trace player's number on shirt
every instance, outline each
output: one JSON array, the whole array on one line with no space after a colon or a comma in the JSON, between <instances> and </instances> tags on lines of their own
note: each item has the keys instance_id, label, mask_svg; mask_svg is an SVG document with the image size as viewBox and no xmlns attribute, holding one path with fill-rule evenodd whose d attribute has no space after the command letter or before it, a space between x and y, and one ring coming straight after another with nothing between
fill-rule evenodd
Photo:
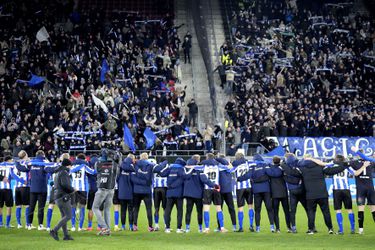
<instances>
[{"instance_id":1,"label":"player's number on shirt","mask_svg":"<svg viewBox=\"0 0 375 250\"><path fill-rule=\"evenodd\" d=\"M75 178L81 178L82 176L82 172L80 171L73 173L75 174Z\"/></svg>"},{"instance_id":2,"label":"player's number on shirt","mask_svg":"<svg viewBox=\"0 0 375 250\"><path fill-rule=\"evenodd\" d=\"M241 169L237 169L237 177L243 176L247 171L245 168L239 168Z\"/></svg>"},{"instance_id":3,"label":"player's number on shirt","mask_svg":"<svg viewBox=\"0 0 375 250\"><path fill-rule=\"evenodd\" d=\"M216 174L217 176L216 172L208 172L207 175L209 180L210 178L211 182L212 180L216 180Z\"/></svg>"}]
</instances>

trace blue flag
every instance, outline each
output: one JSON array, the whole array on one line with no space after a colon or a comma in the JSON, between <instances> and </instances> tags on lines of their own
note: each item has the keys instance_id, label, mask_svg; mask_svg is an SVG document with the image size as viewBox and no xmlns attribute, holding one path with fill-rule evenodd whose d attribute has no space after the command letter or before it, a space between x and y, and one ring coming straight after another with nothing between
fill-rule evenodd
<instances>
[{"instance_id":1,"label":"blue flag","mask_svg":"<svg viewBox=\"0 0 375 250\"><path fill-rule=\"evenodd\" d=\"M146 139L147 145L146 144L146 149L150 149L154 145L157 138L157 137L154 133L149 127L146 127L146 128L143 134Z\"/></svg>"},{"instance_id":2,"label":"blue flag","mask_svg":"<svg viewBox=\"0 0 375 250\"><path fill-rule=\"evenodd\" d=\"M183 129L189 134L190 134L190 130L188 126L187 126Z\"/></svg>"},{"instance_id":3,"label":"blue flag","mask_svg":"<svg viewBox=\"0 0 375 250\"><path fill-rule=\"evenodd\" d=\"M128 146L130 150L134 152L136 150L133 137L130 130L126 124L125 123L123 128L124 132L124 143Z\"/></svg>"},{"instance_id":4,"label":"blue flag","mask_svg":"<svg viewBox=\"0 0 375 250\"><path fill-rule=\"evenodd\" d=\"M29 86L34 86L39 84L45 81L45 78L43 77L32 74L32 76L28 83Z\"/></svg>"},{"instance_id":5,"label":"blue flag","mask_svg":"<svg viewBox=\"0 0 375 250\"><path fill-rule=\"evenodd\" d=\"M277 147L271 151L267 153L262 155L263 156L267 157L271 157L275 156L284 157L285 153L285 151L283 147L281 146L279 146Z\"/></svg>"},{"instance_id":6,"label":"blue flag","mask_svg":"<svg viewBox=\"0 0 375 250\"><path fill-rule=\"evenodd\" d=\"M102 63L101 72L100 79L102 83L105 81L105 76L106 74L109 70L109 66L106 59L103 59Z\"/></svg>"},{"instance_id":7,"label":"blue flag","mask_svg":"<svg viewBox=\"0 0 375 250\"><path fill-rule=\"evenodd\" d=\"M27 83L30 86L35 86L45 81L45 78L43 77L32 74L30 75L32 76L30 80L22 80L18 79L17 82L23 83Z\"/></svg>"}]
</instances>

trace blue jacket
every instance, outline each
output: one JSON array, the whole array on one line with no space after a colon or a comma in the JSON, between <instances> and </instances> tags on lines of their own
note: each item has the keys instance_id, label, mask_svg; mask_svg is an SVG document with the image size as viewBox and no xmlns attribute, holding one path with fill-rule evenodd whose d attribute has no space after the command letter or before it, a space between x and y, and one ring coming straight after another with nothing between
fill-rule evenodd
<instances>
[{"instance_id":1,"label":"blue jacket","mask_svg":"<svg viewBox=\"0 0 375 250\"><path fill-rule=\"evenodd\" d=\"M253 159L258 162L257 163L255 167L254 167L245 174L242 176L238 177L237 181L243 181L249 179L252 181L253 193L258 193L271 192L269 180L269 175L273 175L274 174L270 167L268 163L264 162L263 163L263 158L259 155L255 155Z\"/></svg>"},{"instance_id":2,"label":"blue jacket","mask_svg":"<svg viewBox=\"0 0 375 250\"><path fill-rule=\"evenodd\" d=\"M58 169L57 167L52 165L52 163L47 163L49 162L45 161L44 157L37 157L28 162L24 165L17 162L16 167L19 171L28 172L30 173L30 192L35 193L47 193L48 173L52 173Z\"/></svg>"},{"instance_id":3,"label":"blue jacket","mask_svg":"<svg viewBox=\"0 0 375 250\"><path fill-rule=\"evenodd\" d=\"M220 172L219 170L219 177L220 193L231 193L233 188L233 182L232 173L229 171L225 170L221 170ZM226 159L222 158L216 158L216 161L223 165L229 165L229 163Z\"/></svg>"},{"instance_id":4,"label":"blue jacket","mask_svg":"<svg viewBox=\"0 0 375 250\"><path fill-rule=\"evenodd\" d=\"M284 179L287 185L288 190L291 191L302 191L303 189L302 177L295 176L287 174L285 174ZM285 163L282 163L281 165L284 169L283 165L285 164L290 168L296 168L298 163L298 159L294 156L290 156L285 159Z\"/></svg>"},{"instance_id":5,"label":"blue jacket","mask_svg":"<svg viewBox=\"0 0 375 250\"><path fill-rule=\"evenodd\" d=\"M217 160L213 159L207 159L202 161L198 164L201 165L206 165L211 166L220 165L220 164Z\"/></svg>"},{"instance_id":6,"label":"blue jacket","mask_svg":"<svg viewBox=\"0 0 375 250\"><path fill-rule=\"evenodd\" d=\"M132 200L133 198L133 184L131 181L131 176L135 174L135 170L132 159L128 157L124 160L120 166L121 171L119 175L117 180L118 186L118 199L123 200ZM146 185L146 181L143 181L143 184Z\"/></svg>"},{"instance_id":7,"label":"blue jacket","mask_svg":"<svg viewBox=\"0 0 375 250\"><path fill-rule=\"evenodd\" d=\"M214 185L207 177L202 171L194 170L192 172L187 174L184 184L183 196L191 198L202 199L203 197L204 184L205 184L213 188L215 186ZM187 160L187 165L197 165L198 161L191 159Z\"/></svg>"},{"instance_id":8,"label":"blue jacket","mask_svg":"<svg viewBox=\"0 0 375 250\"><path fill-rule=\"evenodd\" d=\"M89 191L90 192L96 192L98 190L97 185L97 176L96 174L92 175L91 174L87 174L88 179ZM89 164L90 168L95 169L95 163L100 159L97 157L91 157Z\"/></svg>"},{"instance_id":9,"label":"blue jacket","mask_svg":"<svg viewBox=\"0 0 375 250\"><path fill-rule=\"evenodd\" d=\"M135 165L135 170L136 174L135 175L131 175L131 180L134 185L134 193L141 194L151 194L152 190L152 180L153 168L154 164L146 160L139 160Z\"/></svg>"},{"instance_id":10,"label":"blue jacket","mask_svg":"<svg viewBox=\"0 0 375 250\"><path fill-rule=\"evenodd\" d=\"M174 164L170 164L172 165L166 167L162 170L159 173L161 177L167 177L167 198L182 198L183 196L183 187L184 181L187 177L187 175L186 171L184 167L186 163L183 159L179 158L177 158ZM192 169L189 171L192 172Z\"/></svg>"}]
</instances>

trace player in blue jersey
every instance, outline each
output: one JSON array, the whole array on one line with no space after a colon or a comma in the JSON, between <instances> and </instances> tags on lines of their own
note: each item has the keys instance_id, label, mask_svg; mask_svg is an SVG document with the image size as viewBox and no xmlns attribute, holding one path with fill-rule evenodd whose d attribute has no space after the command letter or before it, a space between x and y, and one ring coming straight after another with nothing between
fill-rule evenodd
<instances>
[{"instance_id":1,"label":"player in blue jersey","mask_svg":"<svg viewBox=\"0 0 375 250\"><path fill-rule=\"evenodd\" d=\"M223 210L224 201L226 203L231 220L232 224L232 229L233 231L237 231L236 215L233 197L233 177L232 172L230 168L231 167L230 163L226 160L224 155L219 155L214 159L218 162L224 166L228 166L220 169L219 174L220 196L221 194L221 206ZM218 220L217 222L218 228L214 231L220 231L220 224Z\"/></svg>"},{"instance_id":2,"label":"player in blue jersey","mask_svg":"<svg viewBox=\"0 0 375 250\"><path fill-rule=\"evenodd\" d=\"M206 156L206 160L204 160L199 164L203 166L203 172L207 177L210 181L214 183L214 188L206 184L204 187L203 200L204 220L205 228L203 232L208 234L210 231L209 225L210 219L210 206L212 202L215 206L217 214L217 219L219 220L220 228L220 232L225 233L229 231L224 228L224 220L222 211L221 206L221 200L219 180L219 170L220 172L219 163L215 159L215 155L209 152Z\"/></svg>"},{"instance_id":3,"label":"player in blue jersey","mask_svg":"<svg viewBox=\"0 0 375 250\"><path fill-rule=\"evenodd\" d=\"M73 195L71 200L72 204L72 220L71 218L72 226L71 231L76 231L76 212L77 208L80 209L80 217L78 231L82 231L84 222L85 214L85 208L87 201L87 193L88 189L87 182L88 184L87 174L93 175L97 173L94 169L90 168L85 155L81 153L77 155L76 159L73 163L72 162L73 166L70 170L70 174L72 181L72 185L75 190L77 190Z\"/></svg>"},{"instance_id":4,"label":"player in blue jersey","mask_svg":"<svg viewBox=\"0 0 375 250\"><path fill-rule=\"evenodd\" d=\"M200 234L202 232L203 214L203 202L202 200L203 196L204 184L211 186L209 187L214 187L214 184L208 180L207 176L201 171L194 169L185 180L184 183L184 188L183 195L186 199L186 208L185 221L186 227L185 232L188 233L190 232L191 213L192 213L193 207L195 205L197 213L197 217L199 230ZM200 155L193 155L187 162L186 168L191 168L189 167L196 166L200 161Z\"/></svg>"},{"instance_id":5,"label":"player in blue jersey","mask_svg":"<svg viewBox=\"0 0 375 250\"><path fill-rule=\"evenodd\" d=\"M167 190L167 177L161 177L159 173L154 173L153 180L153 190L154 210L155 208L154 215L154 221L155 225L154 227L155 231L159 231L160 227L159 226L159 217L160 205L163 209L163 213L165 211L166 207L167 200L166 196ZM149 161L156 165L157 164L156 160L152 159L149 159Z\"/></svg>"},{"instance_id":6,"label":"player in blue jersey","mask_svg":"<svg viewBox=\"0 0 375 250\"><path fill-rule=\"evenodd\" d=\"M375 172L375 164L373 163L374 159L366 156L361 151L354 147L350 148L361 158L359 159L355 159L350 162L351 167L355 170L355 176L357 196L356 198L358 207L358 233L363 235L364 215L364 211L367 200L367 204L370 208L374 222L375 222L375 193L373 181L373 175Z\"/></svg>"},{"instance_id":7,"label":"player in blue jersey","mask_svg":"<svg viewBox=\"0 0 375 250\"><path fill-rule=\"evenodd\" d=\"M133 231L133 208L134 210L133 201L133 184L131 181L131 175L135 175L135 170L134 166L135 160L135 156L132 154L128 154L124 161L120 165L121 170L117 180L118 186L118 198L120 202L121 206L121 221L122 225L121 229L124 230L126 229L126 214L128 210L129 230Z\"/></svg>"},{"instance_id":8,"label":"player in blue jersey","mask_svg":"<svg viewBox=\"0 0 375 250\"><path fill-rule=\"evenodd\" d=\"M290 209L290 213L291 233L297 233L296 220L296 215L298 204L299 203L304 207L307 216L307 209L306 192L303 183L302 177L298 176L294 176L284 172L284 179L286 183L288 189ZM290 168L297 168L298 160L294 154L290 153L285 153L285 161L281 162L280 166L284 169L286 165Z\"/></svg>"},{"instance_id":9,"label":"player in blue jersey","mask_svg":"<svg viewBox=\"0 0 375 250\"><path fill-rule=\"evenodd\" d=\"M286 183L284 179L284 174L280 165L281 160L278 156L274 156L272 160L271 168L273 173L270 177L270 184L271 188L272 202L274 213L274 220L276 228L276 233L280 233L279 209L281 203L283 210L288 231L288 232L292 232L290 218L290 211L288 197L287 187Z\"/></svg>"},{"instance_id":10,"label":"player in blue jersey","mask_svg":"<svg viewBox=\"0 0 375 250\"><path fill-rule=\"evenodd\" d=\"M249 169L249 171L242 175L237 178L237 181L244 181L250 179L252 180L253 186L254 200L255 214L256 228L256 232L260 232L260 223L262 205L263 201L266 207L270 224L270 228L271 232L275 232L274 221L274 215L272 205L271 194L271 190L269 180L269 176L272 176L272 170L269 166L260 155L256 154L253 158L257 165Z\"/></svg>"},{"instance_id":11,"label":"player in blue jersey","mask_svg":"<svg viewBox=\"0 0 375 250\"><path fill-rule=\"evenodd\" d=\"M87 231L91 231L93 230L92 226L93 216L93 210L92 210L94 198L95 198L95 194L98 190L97 185L97 176L96 174L92 175L91 174L87 174L88 182L88 189L89 187L87 203L88 217ZM94 169L96 163L99 159L100 158L96 155L91 155L89 162L88 162L91 169ZM103 210L103 204L100 208L100 210ZM98 227L98 231L100 231L99 225Z\"/></svg>"},{"instance_id":12,"label":"player in blue jersey","mask_svg":"<svg viewBox=\"0 0 375 250\"><path fill-rule=\"evenodd\" d=\"M250 232L254 232L253 222L254 218L253 201L253 192L250 178L243 181L236 181L236 192L238 211L239 228L237 232L243 232L243 227L244 211L245 201L248 206L248 212L250 228ZM237 152L235 155L235 159L232 164L233 166L233 170L235 173L236 179L242 176L249 171L252 167L256 165L255 163L250 163L244 158L244 154L241 152Z\"/></svg>"},{"instance_id":13,"label":"player in blue jersey","mask_svg":"<svg viewBox=\"0 0 375 250\"><path fill-rule=\"evenodd\" d=\"M12 159L9 155L4 157L4 162L0 162L0 175L4 176L7 178L6 179L0 182L0 227L3 227L3 209L5 204L7 213L6 218L6 228L10 228L11 214L12 209L13 205L13 196L11 187L11 183L12 175L14 176L12 169L14 166L14 162L13 164Z\"/></svg>"},{"instance_id":14,"label":"player in blue jersey","mask_svg":"<svg viewBox=\"0 0 375 250\"><path fill-rule=\"evenodd\" d=\"M35 159L30 160L25 162L20 162L16 165L17 169L23 172L28 172L30 175L30 203L29 224L28 229L31 230L32 226L31 225L33 221L35 206L38 201L38 221L39 223L38 230L45 230L45 227L43 226L44 214L44 208L46 203L47 195L47 185L48 173L53 173L56 169L56 164L50 163L45 159L45 155L42 150L37 151Z\"/></svg>"},{"instance_id":15,"label":"player in blue jersey","mask_svg":"<svg viewBox=\"0 0 375 250\"><path fill-rule=\"evenodd\" d=\"M173 164L165 166L165 167L159 171L161 177L167 177L167 202L166 209L164 214L164 218L166 225L165 232L170 234L171 230L170 228L171 214L172 210L175 204L176 205L177 211L177 228L176 233L184 233L184 230L182 228L183 206L183 189L184 181L187 177L194 169L187 170L185 167L186 163L182 158L177 158ZM154 172L159 172L155 167Z\"/></svg>"},{"instance_id":16,"label":"player in blue jersey","mask_svg":"<svg viewBox=\"0 0 375 250\"><path fill-rule=\"evenodd\" d=\"M28 224L28 218L30 199L30 194L29 175L25 172L18 171L16 167L11 170L22 180L16 182L15 197L16 212L17 226L18 229L22 228L21 218L22 210L22 206L24 206L25 210L25 225L26 229ZM22 150L21 150L18 155L21 160L26 156L26 152Z\"/></svg>"},{"instance_id":17,"label":"player in blue jersey","mask_svg":"<svg viewBox=\"0 0 375 250\"><path fill-rule=\"evenodd\" d=\"M148 224L148 231L153 233L154 229L152 225L153 224L152 215L152 200L151 196L152 192L151 188L152 182L152 177L154 164L148 161L148 154L143 152L140 156L140 160L137 161L135 165L136 174L131 176L131 180L134 185L134 193L133 197L134 205L134 221L133 230L138 232L138 217L141 201L143 200L145 204L147 214Z\"/></svg>"}]
</instances>

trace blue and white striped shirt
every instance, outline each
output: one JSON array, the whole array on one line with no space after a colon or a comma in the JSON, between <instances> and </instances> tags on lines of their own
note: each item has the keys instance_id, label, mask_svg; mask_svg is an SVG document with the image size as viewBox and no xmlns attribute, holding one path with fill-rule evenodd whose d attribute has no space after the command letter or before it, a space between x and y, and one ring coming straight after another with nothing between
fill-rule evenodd
<instances>
[{"instance_id":1,"label":"blue and white striped shirt","mask_svg":"<svg viewBox=\"0 0 375 250\"><path fill-rule=\"evenodd\" d=\"M14 166L14 164L13 163L5 162L1 162L0 165L0 175L1 175L9 179L8 182L1 181L0 184L0 189L11 189L10 183L11 171L11 170Z\"/></svg>"},{"instance_id":2,"label":"blue and white striped shirt","mask_svg":"<svg viewBox=\"0 0 375 250\"><path fill-rule=\"evenodd\" d=\"M16 180L16 188L24 187L28 187L30 186L29 179L29 174L28 172L24 172L20 171L15 167L10 170L14 173L14 174L20 178L20 180Z\"/></svg>"},{"instance_id":3,"label":"blue and white striped shirt","mask_svg":"<svg viewBox=\"0 0 375 250\"><path fill-rule=\"evenodd\" d=\"M153 184L153 188L166 187L167 187L167 177L161 177L158 173L154 173Z\"/></svg>"},{"instance_id":4,"label":"blue and white striped shirt","mask_svg":"<svg viewBox=\"0 0 375 250\"><path fill-rule=\"evenodd\" d=\"M240 177L247 173L249 170L251 166L256 166L256 164L254 163L250 163L246 162L246 163L240 165L236 167L235 171L236 175L236 178ZM243 189L251 188L251 181L249 178L248 180L242 181L237 181L236 184L236 190Z\"/></svg>"},{"instance_id":5,"label":"blue and white striped shirt","mask_svg":"<svg viewBox=\"0 0 375 250\"><path fill-rule=\"evenodd\" d=\"M205 165L203 169L203 173L207 176L208 179L216 185L219 185L219 166L215 165ZM204 189L214 189L205 184Z\"/></svg>"},{"instance_id":6,"label":"blue and white striped shirt","mask_svg":"<svg viewBox=\"0 0 375 250\"><path fill-rule=\"evenodd\" d=\"M348 168L341 172L332 176L333 186L333 190L350 190L349 184L348 181L349 174L352 175L354 175L355 170L351 167ZM328 165L328 167L330 167L337 166L332 163L333 164Z\"/></svg>"},{"instance_id":7,"label":"blue and white striped shirt","mask_svg":"<svg viewBox=\"0 0 375 250\"><path fill-rule=\"evenodd\" d=\"M87 180L86 172L87 173L92 175L96 173L97 172L93 169L84 164L76 164L78 165L73 165L73 167L70 171L70 174L72 178L72 187L79 191L88 191Z\"/></svg>"}]
</instances>

